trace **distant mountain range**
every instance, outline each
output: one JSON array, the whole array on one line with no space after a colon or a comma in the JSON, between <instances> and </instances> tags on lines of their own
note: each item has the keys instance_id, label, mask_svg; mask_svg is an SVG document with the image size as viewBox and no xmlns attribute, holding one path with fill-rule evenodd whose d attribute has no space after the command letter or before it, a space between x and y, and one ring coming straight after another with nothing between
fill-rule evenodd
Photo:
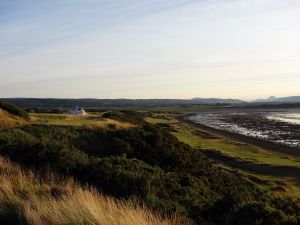
<instances>
[{"instance_id":1,"label":"distant mountain range","mask_svg":"<svg viewBox=\"0 0 300 225\"><path fill-rule=\"evenodd\" d=\"M273 96L268 97L270 98L264 99L258 99L252 102L257 102L274 103L300 103L300 96L293 96L277 98Z\"/></svg>"}]
</instances>

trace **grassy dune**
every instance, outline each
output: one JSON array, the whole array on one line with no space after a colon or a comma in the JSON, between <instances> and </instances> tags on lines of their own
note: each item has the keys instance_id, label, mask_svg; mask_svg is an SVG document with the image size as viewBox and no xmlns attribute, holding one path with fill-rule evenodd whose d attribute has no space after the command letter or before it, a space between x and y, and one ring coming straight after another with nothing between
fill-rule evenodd
<instances>
[{"instance_id":1,"label":"grassy dune","mask_svg":"<svg viewBox=\"0 0 300 225\"><path fill-rule=\"evenodd\" d=\"M19 167L0 157L0 224L24 224L39 225L43 224L56 225L78 224L93 225L178 225L189 224L177 218L165 219L144 207L140 207L130 201L121 201L101 195L95 189L88 187L82 187L75 183L72 179L66 180L59 180L53 176L42 182L38 179L30 172L24 172Z\"/></svg>"},{"instance_id":2,"label":"grassy dune","mask_svg":"<svg viewBox=\"0 0 300 225\"><path fill-rule=\"evenodd\" d=\"M26 123L26 120L19 117L15 116L0 108L0 128L4 128L14 126L21 125Z\"/></svg>"}]
</instances>

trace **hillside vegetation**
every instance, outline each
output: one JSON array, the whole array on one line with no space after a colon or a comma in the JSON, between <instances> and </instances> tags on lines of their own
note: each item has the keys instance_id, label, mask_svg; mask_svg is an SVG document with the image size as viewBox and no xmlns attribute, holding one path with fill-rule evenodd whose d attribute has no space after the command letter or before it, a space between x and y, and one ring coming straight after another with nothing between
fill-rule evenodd
<instances>
[{"instance_id":1,"label":"hillside vegetation","mask_svg":"<svg viewBox=\"0 0 300 225\"><path fill-rule=\"evenodd\" d=\"M169 219L165 219L151 211L145 207L139 206L131 201L121 201L101 195L93 188L79 186L71 179L67 180L59 179L53 175L42 182L38 179L30 172L21 171L19 167L0 157L0 223L6 225L21 224L42 225L40 224L57 225L77 224L94 225L183 225L188 223L177 217Z\"/></svg>"},{"instance_id":2,"label":"hillside vegetation","mask_svg":"<svg viewBox=\"0 0 300 225\"><path fill-rule=\"evenodd\" d=\"M146 204L149 208L159 211L165 216L170 216L176 213L186 218L191 219L197 224L236 225L262 225L266 224L279 225L297 225L300 221L300 201L295 199L274 197L263 191L256 185L250 181L227 172L215 166L198 150L178 141L176 137L169 132L167 128L151 125L144 121L141 114L130 113L110 112L109 117L128 119L131 115L131 121L137 120L139 124L135 127L126 129L103 129L98 127L74 126L32 125L3 129L0 133L0 154L4 155L12 160L37 171L54 171L65 176L72 176L81 183L92 185L106 194L119 198Z\"/></svg>"},{"instance_id":3,"label":"hillside vegetation","mask_svg":"<svg viewBox=\"0 0 300 225\"><path fill-rule=\"evenodd\" d=\"M0 128L4 128L14 126L21 125L26 123L26 120L22 118L15 116L0 108Z\"/></svg>"},{"instance_id":4,"label":"hillside vegetation","mask_svg":"<svg viewBox=\"0 0 300 225\"><path fill-rule=\"evenodd\" d=\"M29 116L27 112L20 108L19 107L7 102L1 101L0 102L0 109L1 109L11 114L12 115L22 118L26 120L30 119L29 118Z\"/></svg>"}]
</instances>

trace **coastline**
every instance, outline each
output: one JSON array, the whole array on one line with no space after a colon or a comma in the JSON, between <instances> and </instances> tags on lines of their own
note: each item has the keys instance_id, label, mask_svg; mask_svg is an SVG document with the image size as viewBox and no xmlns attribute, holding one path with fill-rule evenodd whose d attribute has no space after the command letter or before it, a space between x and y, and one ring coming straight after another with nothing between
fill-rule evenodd
<instances>
[{"instance_id":1,"label":"coastline","mask_svg":"<svg viewBox=\"0 0 300 225\"><path fill-rule=\"evenodd\" d=\"M296 157L300 157L300 151L296 151L296 150L290 147L283 145L278 144L268 141L236 133L228 131L212 128L198 123L188 118L195 115L197 115L197 113L188 113L181 116L177 117L178 120L182 122L193 126L206 131L214 133L218 135L232 139L236 141L238 141L250 144L268 151L271 152L275 152L283 154L287 154Z\"/></svg>"}]
</instances>

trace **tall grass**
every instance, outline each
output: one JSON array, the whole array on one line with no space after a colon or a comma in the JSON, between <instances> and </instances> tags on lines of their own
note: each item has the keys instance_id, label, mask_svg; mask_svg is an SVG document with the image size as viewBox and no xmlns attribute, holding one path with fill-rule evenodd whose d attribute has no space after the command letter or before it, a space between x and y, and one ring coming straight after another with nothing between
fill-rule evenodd
<instances>
[{"instance_id":1,"label":"tall grass","mask_svg":"<svg viewBox=\"0 0 300 225\"><path fill-rule=\"evenodd\" d=\"M137 225L179 225L188 224L188 222L183 221L178 217L166 219L144 207L140 207L130 201L122 201L101 195L94 188L88 187L83 187L77 184L71 179L66 180L58 178L52 175L42 181L36 177L30 172L24 172L16 165L0 157L0 224L22 224L41 225L45 224L50 225Z\"/></svg>"},{"instance_id":2,"label":"tall grass","mask_svg":"<svg viewBox=\"0 0 300 225\"><path fill-rule=\"evenodd\" d=\"M24 119L20 117L15 116L0 108L0 128L3 128L13 126L24 124L26 123L25 119Z\"/></svg>"}]
</instances>

